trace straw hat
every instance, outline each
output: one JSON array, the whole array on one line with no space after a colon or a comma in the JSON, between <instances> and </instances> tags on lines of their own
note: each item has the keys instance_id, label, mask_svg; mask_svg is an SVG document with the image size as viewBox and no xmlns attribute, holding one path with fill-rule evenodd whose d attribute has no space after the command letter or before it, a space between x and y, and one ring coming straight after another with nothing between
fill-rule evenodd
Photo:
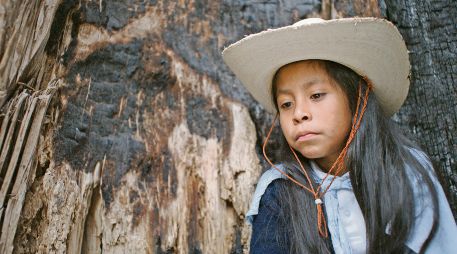
<instances>
[{"instance_id":1,"label":"straw hat","mask_svg":"<svg viewBox=\"0 0 457 254\"><path fill-rule=\"evenodd\" d=\"M265 31L247 36L226 48L222 53L224 61L241 81L253 96L257 100L271 113L275 112L275 108L271 101L270 90L273 76L280 67L291 62L309 59L318 59L334 61L350 68L360 75L367 77L371 80L374 86L374 92L388 116L393 115L400 107L408 94L410 67L407 48L401 35L394 25L387 20L375 18L346 18L325 21L319 18L313 18L300 21L292 25Z\"/></svg>"}]
</instances>

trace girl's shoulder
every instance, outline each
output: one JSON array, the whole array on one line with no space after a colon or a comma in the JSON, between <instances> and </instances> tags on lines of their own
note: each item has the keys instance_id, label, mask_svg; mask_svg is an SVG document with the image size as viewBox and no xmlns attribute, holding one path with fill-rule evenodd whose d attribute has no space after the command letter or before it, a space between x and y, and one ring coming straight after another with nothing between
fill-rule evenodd
<instances>
[{"instance_id":1,"label":"girl's shoulder","mask_svg":"<svg viewBox=\"0 0 457 254\"><path fill-rule=\"evenodd\" d=\"M412 156L416 161L416 163L422 167L426 171L419 171L415 166L406 164L406 175L409 179L410 184L414 187L415 186L421 186L425 188L424 183L425 179L423 177L428 178L436 185L438 182L437 176L432 163L428 155L423 151L417 148L411 147L406 147L406 149ZM413 189L416 193L414 194L419 195L423 191L427 192L429 191L421 189L418 193L417 189Z\"/></svg>"},{"instance_id":2,"label":"girl's shoulder","mask_svg":"<svg viewBox=\"0 0 457 254\"><path fill-rule=\"evenodd\" d=\"M271 189L273 181L280 179L286 179L280 172L273 168L271 168L264 172L259 179L257 183L256 189L252 198L249 210L246 214L246 220L252 224L253 219L258 213L261 200L265 195L271 196L275 194L275 191ZM275 166L282 170L285 168L280 164ZM269 191L266 190L269 189Z\"/></svg>"},{"instance_id":3,"label":"girl's shoulder","mask_svg":"<svg viewBox=\"0 0 457 254\"><path fill-rule=\"evenodd\" d=\"M409 166L406 174L409 176L414 197L415 210L413 230L410 235L406 244L412 249L418 252L426 241L435 224L436 224L435 234L429 243L428 247L424 253L449 253L457 247L457 243L453 239L457 233L457 229L453 215L442 187L439 182L430 159L425 152L415 148L407 147L409 151L422 166L426 169L426 173L431 180L433 191L425 187L424 180L424 175L419 175ZM432 202L434 198L437 202ZM437 217L437 221L433 220ZM434 207L433 203L437 204Z\"/></svg>"},{"instance_id":4,"label":"girl's shoulder","mask_svg":"<svg viewBox=\"0 0 457 254\"><path fill-rule=\"evenodd\" d=\"M420 150L417 148L410 147L406 147L406 148L419 163L427 169L432 170L433 172L433 167L429 157L427 155L424 151Z\"/></svg>"}]
</instances>

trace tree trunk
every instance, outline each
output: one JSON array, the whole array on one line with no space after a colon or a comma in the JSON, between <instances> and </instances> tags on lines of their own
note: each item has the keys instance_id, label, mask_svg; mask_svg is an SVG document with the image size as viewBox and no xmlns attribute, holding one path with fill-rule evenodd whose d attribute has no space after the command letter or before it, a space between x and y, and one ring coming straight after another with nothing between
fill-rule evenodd
<instances>
[{"instance_id":1,"label":"tree trunk","mask_svg":"<svg viewBox=\"0 0 457 254\"><path fill-rule=\"evenodd\" d=\"M411 85L409 94L399 113L394 116L394 120L400 124L406 131L415 136L416 140L429 155L435 163L436 170L439 175L454 214L454 218L457 218L457 80L457 5L453 0L429 1L386 0L387 10L387 18L397 25L405 40L409 51L412 68L411 75Z\"/></svg>"},{"instance_id":2,"label":"tree trunk","mask_svg":"<svg viewBox=\"0 0 457 254\"><path fill-rule=\"evenodd\" d=\"M405 130L413 132L431 157L443 163L436 169L445 176L453 211L457 210L456 196L457 178L457 137L453 135L457 121L456 90L452 80L457 80L456 6L447 1L434 1L432 5L421 1L380 0L354 1L333 0L283 1L135 0L121 1L109 0L23 1L3 0L0 4L0 94L1 118L0 140L1 222L0 253L248 253L250 229L244 220L257 179L266 166L259 152L261 143L272 118L253 99L223 63L220 54L224 47L250 33L290 24L303 18L320 16L326 18L353 16L372 16L385 17L397 24L407 43L413 68L411 89L405 105L394 118Z\"/></svg>"}]
</instances>

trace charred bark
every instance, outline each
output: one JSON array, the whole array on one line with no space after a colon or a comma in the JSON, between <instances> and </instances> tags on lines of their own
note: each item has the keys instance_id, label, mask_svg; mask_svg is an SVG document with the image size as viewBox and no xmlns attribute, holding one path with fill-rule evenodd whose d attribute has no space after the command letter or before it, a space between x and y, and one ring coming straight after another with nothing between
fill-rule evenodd
<instances>
[{"instance_id":1,"label":"charred bark","mask_svg":"<svg viewBox=\"0 0 457 254\"><path fill-rule=\"evenodd\" d=\"M410 55L410 60L412 64L410 92L404 105L394 118L403 128L406 132L410 133L428 154L435 163L436 170L440 177L455 217L457 216L457 99L456 81L457 77L457 5L451 1L447 0L429 2L423 1L386 0L387 12L387 18L398 26L406 42Z\"/></svg>"}]
</instances>

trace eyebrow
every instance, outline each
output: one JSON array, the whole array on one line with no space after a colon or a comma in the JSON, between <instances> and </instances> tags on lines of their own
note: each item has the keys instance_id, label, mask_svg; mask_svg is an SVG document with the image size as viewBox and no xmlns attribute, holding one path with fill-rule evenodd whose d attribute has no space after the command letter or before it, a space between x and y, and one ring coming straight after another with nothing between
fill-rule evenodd
<instances>
[{"instance_id":1,"label":"eyebrow","mask_svg":"<svg viewBox=\"0 0 457 254\"><path fill-rule=\"evenodd\" d=\"M303 86L307 88L309 88L309 87L314 85L322 81L322 80L318 78L313 78L315 79L312 79L308 81L301 84ZM290 89L278 89L277 92L277 94L282 94L280 93L285 94L290 93Z\"/></svg>"}]
</instances>

